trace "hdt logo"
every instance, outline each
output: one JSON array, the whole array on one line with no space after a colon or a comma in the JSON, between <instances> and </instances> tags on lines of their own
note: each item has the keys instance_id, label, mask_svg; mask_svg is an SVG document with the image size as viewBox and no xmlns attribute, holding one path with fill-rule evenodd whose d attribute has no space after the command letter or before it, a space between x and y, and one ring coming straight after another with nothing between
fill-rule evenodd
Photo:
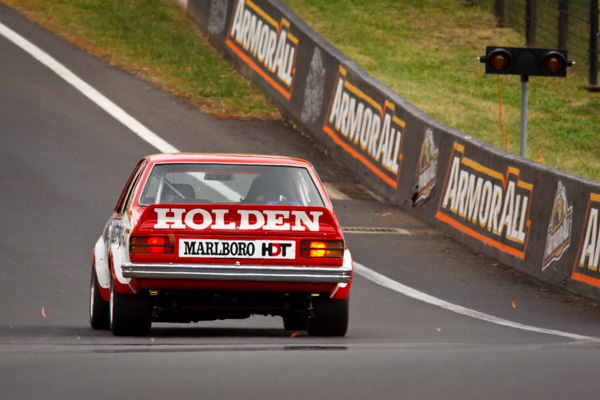
<instances>
[{"instance_id":1,"label":"hdt logo","mask_svg":"<svg viewBox=\"0 0 600 400\"><path fill-rule=\"evenodd\" d=\"M290 243L262 243L262 256L264 257L268 256L269 257L280 257L285 258L287 255L287 249L293 245Z\"/></svg>"}]
</instances>

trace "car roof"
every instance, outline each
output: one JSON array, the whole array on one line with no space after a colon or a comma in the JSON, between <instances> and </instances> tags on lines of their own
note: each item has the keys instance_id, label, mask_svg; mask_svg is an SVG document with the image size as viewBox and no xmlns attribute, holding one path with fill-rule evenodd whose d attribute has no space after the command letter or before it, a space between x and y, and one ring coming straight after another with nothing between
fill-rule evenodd
<instances>
[{"instance_id":1,"label":"car roof","mask_svg":"<svg viewBox=\"0 0 600 400\"><path fill-rule=\"evenodd\" d=\"M156 154L147 156L146 159L150 164L165 163L208 163L241 164L266 164L275 165L298 166L306 167L312 165L304 160L289 157L264 155L242 154L197 153L173 153L171 154Z\"/></svg>"}]
</instances>

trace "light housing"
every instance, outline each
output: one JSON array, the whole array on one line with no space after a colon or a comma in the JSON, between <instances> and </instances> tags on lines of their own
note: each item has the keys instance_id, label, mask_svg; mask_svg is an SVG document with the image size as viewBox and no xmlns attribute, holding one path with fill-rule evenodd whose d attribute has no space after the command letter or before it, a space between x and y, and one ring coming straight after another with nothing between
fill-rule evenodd
<instances>
[{"instance_id":1,"label":"light housing","mask_svg":"<svg viewBox=\"0 0 600 400\"><path fill-rule=\"evenodd\" d=\"M575 63L571 60L567 59L567 51L555 49L507 47L491 46L486 46L486 54L479 57L480 63L485 63L486 69L486 74L502 74L528 76L543 76L566 77L567 69Z\"/></svg>"},{"instance_id":2,"label":"light housing","mask_svg":"<svg viewBox=\"0 0 600 400\"><path fill-rule=\"evenodd\" d=\"M318 258L343 258L344 248L343 241L308 240L303 240L301 243L301 257Z\"/></svg>"},{"instance_id":3,"label":"light housing","mask_svg":"<svg viewBox=\"0 0 600 400\"><path fill-rule=\"evenodd\" d=\"M130 238L130 253L135 254L174 254L174 247L172 238L167 236L152 236L148 237L134 236Z\"/></svg>"}]
</instances>

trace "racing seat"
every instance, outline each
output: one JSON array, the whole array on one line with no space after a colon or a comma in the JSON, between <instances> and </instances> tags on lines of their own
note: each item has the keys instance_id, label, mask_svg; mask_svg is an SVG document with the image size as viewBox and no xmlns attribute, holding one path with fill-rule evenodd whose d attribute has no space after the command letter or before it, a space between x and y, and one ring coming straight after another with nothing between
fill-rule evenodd
<instances>
[{"instance_id":1,"label":"racing seat","mask_svg":"<svg viewBox=\"0 0 600 400\"><path fill-rule=\"evenodd\" d=\"M161 199L161 203L187 203L191 200L195 200L195 194L194 190L192 186L188 184L171 184L169 185L165 184L165 185Z\"/></svg>"},{"instance_id":2,"label":"racing seat","mask_svg":"<svg viewBox=\"0 0 600 400\"><path fill-rule=\"evenodd\" d=\"M174 184L172 185L176 188L174 189L185 198L188 199L195 199L195 193L193 188L192 185L188 184ZM179 197L181 196L176 196Z\"/></svg>"},{"instance_id":3,"label":"racing seat","mask_svg":"<svg viewBox=\"0 0 600 400\"><path fill-rule=\"evenodd\" d=\"M244 204L268 204L291 203L295 197L290 193L292 193L289 182L284 179L269 175L263 175L254 179L246 196L241 203Z\"/></svg>"}]
</instances>

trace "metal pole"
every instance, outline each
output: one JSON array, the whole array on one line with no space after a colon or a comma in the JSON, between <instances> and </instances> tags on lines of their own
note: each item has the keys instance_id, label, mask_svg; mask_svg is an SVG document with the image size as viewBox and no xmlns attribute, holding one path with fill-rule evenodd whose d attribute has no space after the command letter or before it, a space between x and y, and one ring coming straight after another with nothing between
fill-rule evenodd
<instances>
[{"instance_id":1,"label":"metal pole","mask_svg":"<svg viewBox=\"0 0 600 400\"><path fill-rule=\"evenodd\" d=\"M520 127L521 131L520 144L520 155L525 158L528 156L526 155L527 149L527 129L528 107L528 75L521 75L521 122Z\"/></svg>"},{"instance_id":2,"label":"metal pole","mask_svg":"<svg viewBox=\"0 0 600 400\"><path fill-rule=\"evenodd\" d=\"M599 69L598 65L599 61L599 12L599 4L598 0L590 0L590 54L589 87L598 87L598 77Z\"/></svg>"},{"instance_id":3,"label":"metal pole","mask_svg":"<svg viewBox=\"0 0 600 400\"><path fill-rule=\"evenodd\" d=\"M496 0L495 5L495 9L497 22L497 26L500 27L504 27L506 26L505 17L505 0Z\"/></svg>"},{"instance_id":4,"label":"metal pole","mask_svg":"<svg viewBox=\"0 0 600 400\"><path fill-rule=\"evenodd\" d=\"M537 13L537 0L526 0L526 14L525 18L526 42L526 47L534 47L536 42L536 35Z\"/></svg>"},{"instance_id":5,"label":"metal pole","mask_svg":"<svg viewBox=\"0 0 600 400\"><path fill-rule=\"evenodd\" d=\"M562 50L567 50L568 38L568 31L569 25L568 21L569 13L569 0L560 0L559 7L559 23L558 44L558 48Z\"/></svg>"}]
</instances>

